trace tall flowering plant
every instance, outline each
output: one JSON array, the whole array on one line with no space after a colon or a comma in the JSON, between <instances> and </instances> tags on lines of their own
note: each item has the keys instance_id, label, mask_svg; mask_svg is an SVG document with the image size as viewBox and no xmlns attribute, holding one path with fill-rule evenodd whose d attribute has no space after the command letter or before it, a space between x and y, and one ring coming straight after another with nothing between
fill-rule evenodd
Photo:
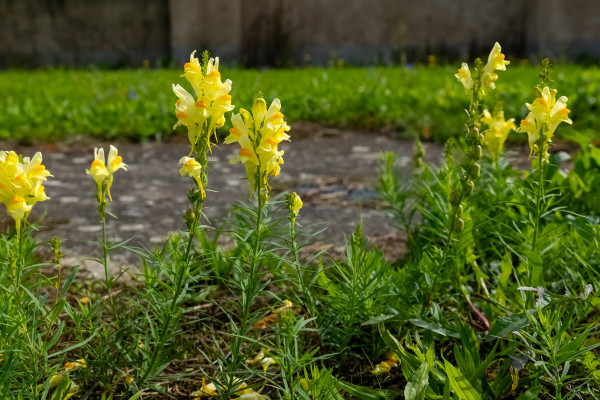
<instances>
[{"instance_id":1,"label":"tall flowering plant","mask_svg":"<svg viewBox=\"0 0 600 400\"><path fill-rule=\"evenodd\" d=\"M178 322L180 307L188 287L191 282L188 277L193 258L192 250L193 243L202 213L202 207L206 197L208 153L211 149L211 137L216 137L217 129L225 124L225 113L234 109L231 100L230 92L232 84L231 80L222 81L219 69L219 58L209 58L208 52L203 52L202 61L195 57L195 51L191 53L189 62L185 64L183 76L193 88L192 94L178 84L173 84L172 88L177 98L175 105L175 116L177 120L173 128L184 125L187 129L190 152L179 160L179 175L190 177L194 185L187 196L192 208L185 215L185 222L188 229L186 240L181 245L180 254L175 265L172 280L165 285L169 290L170 300L160 312L160 325L154 345L148 354L147 366L138 378L138 382L143 382L158 375L164 367L163 360L172 356L169 352L168 344Z\"/></svg>"}]
</instances>

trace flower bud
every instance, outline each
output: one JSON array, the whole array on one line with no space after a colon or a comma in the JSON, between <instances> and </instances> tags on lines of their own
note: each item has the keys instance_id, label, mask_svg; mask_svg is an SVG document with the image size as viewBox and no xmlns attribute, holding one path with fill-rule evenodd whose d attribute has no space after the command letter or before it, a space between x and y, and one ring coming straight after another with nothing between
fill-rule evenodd
<instances>
[{"instance_id":1,"label":"flower bud","mask_svg":"<svg viewBox=\"0 0 600 400\"><path fill-rule=\"evenodd\" d=\"M461 195L461 193L458 189L454 189L450 194L450 202L452 205L456 205L459 204Z\"/></svg>"},{"instance_id":2,"label":"flower bud","mask_svg":"<svg viewBox=\"0 0 600 400\"><path fill-rule=\"evenodd\" d=\"M470 177L474 179L479 178L481 170L481 168L479 164L477 163L475 163L471 165L470 172Z\"/></svg>"},{"instance_id":3,"label":"flower bud","mask_svg":"<svg viewBox=\"0 0 600 400\"><path fill-rule=\"evenodd\" d=\"M464 220L461 218L457 218L454 222L454 231L458 233L462 232L462 231L464 228Z\"/></svg>"},{"instance_id":4,"label":"flower bud","mask_svg":"<svg viewBox=\"0 0 600 400\"><path fill-rule=\"evenodd\" d=\"M463 206L459 204L456 210L456 217L458 218L462 217L463 213Z\"/></svg>"},{"instance_id":5,"label":"flower bud","mask_svg":"<svg viewBox=\"0 0 600 400\"><path fill-rule=\"evenodd\" d=\"M463 193L464 197L467 197L471 195L474 189L474 183L472 180L468 180L463 186Z\"/></svg>"},{"instance_id":6,"label":"flower bud","mask_svg":"<svg viewBox=\"0 0 600 400\"><path fill-rule=\"evenodd\" d=\"M189 209L185 211L184 217L185 223L189 231L190 230L191 231L193 227L193 222L195 218L195 214L193 210Z\"/></svg>"},{"instance_id":7,"label":"flower bud","mask_svg":"<svg viewBox=\"0 0 600 400\"><path fill-rule=\"evenodd\" d=\"M481 159L482 155L482 147L479 145L477 145L470 148L469 154L471 158L473 161L477 161Z\"/></svg>"}]
</instances>

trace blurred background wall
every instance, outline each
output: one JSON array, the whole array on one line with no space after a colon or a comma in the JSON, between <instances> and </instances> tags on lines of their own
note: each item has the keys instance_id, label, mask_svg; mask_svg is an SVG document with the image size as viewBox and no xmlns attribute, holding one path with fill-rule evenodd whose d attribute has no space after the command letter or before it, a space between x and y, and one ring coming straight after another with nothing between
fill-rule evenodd
<instances>
[{"instance_id":1,"label":"blurred background wall","mask_svg":"<svg viewBox=\"0 0 600 400\"><path fill-rule=\"evenodd\" d=\"M431 53L440 59L453 60L485 54L497 40L509 56L526 58L541 55L578 61L596 62L600 57L600 2L581 0L227 0L0 0L0 67L56 64L84 66L90 64L110 67L139 66L146 62L153 66L184 61L193 49L208 49L227 63L248 66L284 66L337 62L341 59L350 64L372 64L424 62Z\"/></svg>"}]
</instances>

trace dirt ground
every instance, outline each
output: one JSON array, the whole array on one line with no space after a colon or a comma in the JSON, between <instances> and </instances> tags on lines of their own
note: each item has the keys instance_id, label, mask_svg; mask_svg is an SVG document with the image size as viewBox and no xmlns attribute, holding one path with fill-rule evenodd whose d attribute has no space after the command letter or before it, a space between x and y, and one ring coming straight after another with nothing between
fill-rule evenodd
<instances>
[{"instance_id":1,"label":"dirt ground","mask_svg":"<svg viewBox=\"0 0 600 400\"><path fill-rule=\"evenodd\" d=\"M375 189L379 167L379 152L392 150L398 154L400 167L410 169L412 164L413 141L395 139L393 134L332 129L313 124L296 124L291 131L292 142L282 145L285 152L281 174L271 181L277 191L294 190L303 198L304 206L298 220L304 226L326 227L313 249L325 248L335 255L343 252L344 234L352 233L358 221L362 219L364 233L393 260L402 253L401 237L381 211L381 201ZM110 240L119 241L131 238L130 245L152 247L163 242L170 232L185 228L181 213L188 207L186 195L192 185L188 177L179 177L178 160L190 151L186 141L176 139L166 143L115 143L129 170L117 172L111 192L113 199L108 208L119 220L108 218L108 236ZM110 143L98 143L88 138L81 137L68 143L19 146L15 151L31 156L36 151L42 151L45 165L53 175L45 184L50 201L37 204L30 218L41 226L37 235L42 241L56 235L64 240L65 263L79 264L100 278L103 274L102 266L91 260L100 250L92 243L101 236L93 179L84 172L93 159L94 146L104 146L106 152ZM232 204L249 199L249 191L243 165L230 165L229 160L238 150L237 145L221 145L214 148L210 159L209 190L204 210L212 225L218 228L227 216ZM139 256L131 252L118 251L112 254L112 266L134 266L140 264ZM425 144L428 159L435 159L442 153L439 145ZM4 225L13 223L3 210L0 217ZM9 143L2 143L2 148L8 150Z\"/></svg>"}]
</instances>

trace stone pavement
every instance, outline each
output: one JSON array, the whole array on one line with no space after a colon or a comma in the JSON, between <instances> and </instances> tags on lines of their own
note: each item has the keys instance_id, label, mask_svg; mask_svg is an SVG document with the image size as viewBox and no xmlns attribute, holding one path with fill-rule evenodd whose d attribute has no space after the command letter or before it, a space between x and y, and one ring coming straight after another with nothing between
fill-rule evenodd
<instances>
[{"instance_id":1,"label":"stone pavement","mask_svg":"<svg viewBox=\"0 0 600 400\"><path fill-rule=\"evenodd\" d=\"M412 168L413 141L394 139L392 134L332 129L313 124L294 124L290 132L293 142L284 144L285 156L280 175L271 181L274 189L296 191L303 198L304 207L298 220L304 226L315 224L326 228L315 248L328 248L334 255L343 252L344 234L350 234L359 220L363 220L365 234L391 258L401 255L402 244L398 233L379 210L381 203L374 188L379 168L379 151L393 151L399 154L400 168ZM151 247L162 242L173 231L186 228L181 217L188 204L186 195L192 185L188 177L179 177L178 160L189 152L187 142L174 140L168 143L115 143L130 170L116 172L112 190L113 201L108 207L119 219L107 218L108 239L118 241L132 238L130 245ZM94 146L102 145L108 150L109 143L97 143L87 138L80 138L77 143L20 147L14 150L30 156L39 150L43 152L44 163L53 175L45 184L50 200L36 205L30 219L38 222L42 229L36 234L42 241L56 235L63 239L66 264L81 264L96 276L103 275L101 266L90 260L99 250L92 242L101 236L93 179L84 173L92 161ZM229 160L238 150L238 144L215 147L210 158L209 189L204 211L214 226L219 227L233 204L240 200L247 200L249 193L243 165L230 165ZM114 265L130 266L140 264L139 256L134 253L118 251L111 258ZM427 158L438 157L441 152L439 145L426 144ZM6 211L1 211L0 217L4 225L11 222Z\"/></svg>"}]
</instances>

